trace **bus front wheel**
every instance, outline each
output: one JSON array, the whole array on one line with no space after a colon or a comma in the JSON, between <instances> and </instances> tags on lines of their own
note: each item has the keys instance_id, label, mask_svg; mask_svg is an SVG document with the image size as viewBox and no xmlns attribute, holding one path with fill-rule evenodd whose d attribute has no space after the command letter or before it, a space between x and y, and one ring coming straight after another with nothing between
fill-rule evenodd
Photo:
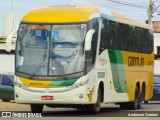
<instances>
[{"instance_id":1,"label":"bus front wheel","mask_svg":"<svg viewBox=\"0 0 160 120\"><path fill-rule=\"evenodd\" d=\"M88 111L89 111L94 114L95 114L99 113L100 109L101 101L101 91L99 87L97 95L97 102L94 104L88 105L88 109L87 107Z\"/></svg>"},{"instance_id":2,"label":"bus front wheel","mask_svg":"<svg viewBox=\"0 0 160 120\"><path fill-rule=\"evenodd\" d=\"M30 105L32 113L42 113L43 109L43 106L45 105L37 104L32 104Z\"/></svg>"}]
</instances>

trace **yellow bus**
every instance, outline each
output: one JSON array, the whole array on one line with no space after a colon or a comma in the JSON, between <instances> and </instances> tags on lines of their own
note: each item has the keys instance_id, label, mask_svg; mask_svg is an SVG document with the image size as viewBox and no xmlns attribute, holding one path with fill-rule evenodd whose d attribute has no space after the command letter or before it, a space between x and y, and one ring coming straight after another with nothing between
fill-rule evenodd
<instances>
[{"instance_id":1,"label":"yellow bus","mask_svg":"<svg viewBox=\"0 0 160 120\"><path fill-rule=\"evenodd\" d=\"M153 66L154 62L153 39L152 32L149 25L140 23L114 12L101 12L97 7L71 6L49 6L51 7L46 7L34 9L27 13L22 19L19 27L16 46L15 69L16 80L15 81L15 99L17 103L30 104L31 110L33 112L42 112L44 105L51 107L70 107L87 110L95 113L99 113L101 103L114 103L120 105L120 108L131 109L140 109L143 101L147 101L152 97L153 81Z\"/></svg>"}]
</instances>

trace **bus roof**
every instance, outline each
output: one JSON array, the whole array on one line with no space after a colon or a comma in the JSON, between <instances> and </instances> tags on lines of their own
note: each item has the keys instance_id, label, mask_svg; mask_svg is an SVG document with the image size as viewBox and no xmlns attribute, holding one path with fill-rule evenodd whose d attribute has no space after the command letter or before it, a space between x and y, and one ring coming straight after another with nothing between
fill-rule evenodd
<instances>
[{"instance_id":1,"label":"bus roof","mask_svg":"<svg viewBox=\"0 0 160 120\"><path fill-rule=\"evenodd\" d=\"M104 17L111 20L126 24L130 24L131 25L145 28L149 29L151 28L149 25L135 21L123 15L119 14L115 12L108 12L100 11L99 8L95 7L76 6L71 5L68 5L64 6L53 6L45 7L34 9L29 12L22 18L22 22L41 23L72 23L81 22L85 22L89 21L90 18L93 17L99 16Z\"/></svg>"},{"instance_id":2,"label":"bus roof","mask_svg":"<svg viewBox=\"0 0 160 120\"><path fill-rule=\"evenodd\" d=\"M115 20L116 21L121 23L128 24L135 26L144 28L149 29L151 28L151 26L147 24L135 21L132 19L128 18L128 17L115 12L111 12L111 15L114 16Z\"/></svg>"},{"instance_id":3,"label":"bus roof","mask_svg":"<svg viewBox=\"0 0 160 120\"><path fill-rule=\"evenodd\" d=\"M88 21L90 16L95 13L99 13L99 9L95 7L89 7L73 6L48 6L50 7L46 7L34 9L28 13L22 18L22 22L29 22L50 23L56 23L73 22L84 22Z\"/></svg>"}]
</instances>

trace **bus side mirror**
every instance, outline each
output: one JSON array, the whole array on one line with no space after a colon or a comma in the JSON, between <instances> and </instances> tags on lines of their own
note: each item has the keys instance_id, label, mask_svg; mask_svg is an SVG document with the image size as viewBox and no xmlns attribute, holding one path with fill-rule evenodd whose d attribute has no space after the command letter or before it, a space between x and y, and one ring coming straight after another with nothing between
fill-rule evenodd
<instances>
[{"instance_id":1,"label":"bus side mirror","mask_svg":"<svg viewBox=\"0 0 160 120\"><path fill-rule=\"evenodd\" d=\"M9 52L11 51L11 45L13 40L13 36L14 38L17 34L17 30L16 30L14 31L13 31L7 36L6 41L6 51Z\"/></svg>"},{"instance_id":2,"label":"bus side mirror","mask_svg":"<svg viewBox=\"0 0 160 120\"><path fill-rule=\"evenodd\" d=\"M92 37L95 31L96 30L92 29L88 31L85 38L85 50L87 51L91 50L91 47Z\"/></svg>"}]
</instances>

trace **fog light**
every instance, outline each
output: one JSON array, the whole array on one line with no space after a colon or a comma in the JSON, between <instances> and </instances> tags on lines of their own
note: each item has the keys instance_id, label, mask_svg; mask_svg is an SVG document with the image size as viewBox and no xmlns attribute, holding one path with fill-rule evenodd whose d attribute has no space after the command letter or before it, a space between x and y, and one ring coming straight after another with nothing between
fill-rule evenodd
<instances>
[{"instance_id":1,"label":"fog light","mask_svg":"<svg viewBox=\"0 0 160 120\"><path fill-rule=\"evenodd\" d=\"M83 98L83 94L80 94L79 97L81 100Z\"/></svg>"}]
</instances>

